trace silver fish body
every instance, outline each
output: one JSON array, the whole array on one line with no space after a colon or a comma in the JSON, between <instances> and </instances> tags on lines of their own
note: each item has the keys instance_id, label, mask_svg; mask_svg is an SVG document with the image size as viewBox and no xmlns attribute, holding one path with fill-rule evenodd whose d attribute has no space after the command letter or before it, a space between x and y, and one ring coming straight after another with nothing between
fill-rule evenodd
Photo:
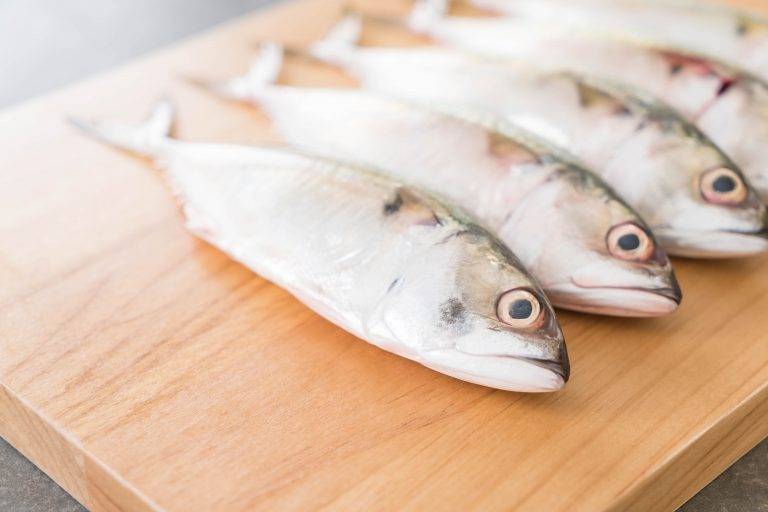
<instances>
[{"instance_id":1,"label":"silver fish body","mask_svg":"<svg viewBox=\"0 0 768 512\"><path fill-rule=\"evenodd\" d=\"M543 292L506 247L459 212L395 180L367 170L277 148L187 143L166 138L171 116L168 106L162 104L144 127L136 128L108 123L78 123L93 137L151 157L162 167L184 209L189 229L259 274L286 289L318 313L357 336L380 347L462 380L508 390L534 392L559 390L568 378L569 365L561 330Z\"/></svg>"},{"instance_id":2,"label":"silver fish body","mask_svg":"<svg viewBox=\"0 0 768 512\"><path fill-rule=\"evenodd\" d=\"M659 1L637 0L470 0L477 6L509 15L565 25L581 30L596 30L622 37L633 37L637 39L704 55L735 64L764 79L768 79L768 20L760 16L730 8L721 4L689 0L683 1L667 0Z\"/></svg>"},{"instance_id":3,"label":"silver fish body","mask_svg":"<svg viewBox=\"0 0 768 512\"><path fill-rule=\"evenodd\" d=\"M597 177L554 153L490 127L391 98L358 90L318 89L274 85L263 77L278 75L280 56L273 51L266 51L248 75L213 87L223 95L259 105L272 119L279 133L290 143L337 158L366 162L417 186L431 190L471 212L506 243L541 284L556 306L582 311L631 316L657 316L675 311L681 296L669 260L643 221ZM621 247L619 241L624 236L637 244Z\"/></svg>"},{"instance_id":4,"label":"silver fish body","mask_svg":"<svg viewBox=\"0 0 768 512\"><path fill-rule=\"evenodd\" d=\"M628 85L655 96L679 112L703 131L740 166L751 183L764 200L768 200L768 84L753 75L715 61L587 30L578 31L554 24L513 17L490 18L444 17L445 2L441 0L420 0L410 20L411 28L443 42L476 52L535 62L537 67L553 70L566 70L602 78Z\"/></svg>"},{"instance_id":5,"label":"silver fish body","mask_svg":"<svg viewBox=\"0 0 768 512\"><path fill-rule=\"evenodd\" d=\"M377 48L357 46L362 23L357 15L348 15L330 31L328 36L311 47L310 52L319 59L344 68L368 89L432 105L456 105L505 118L566 148L593 169L641 214L669 253L682 256L723 257L750 255L768 249L768 240L763 234L768 226L768 213L735 164L700 131L676 113L650 98L620 88L611 83L571 73L541 70L530 64L506 59L484 58L443 47ZM739 193L720 192L711 186L718 177L733 180Z\"/></svg>"}]
</instances>

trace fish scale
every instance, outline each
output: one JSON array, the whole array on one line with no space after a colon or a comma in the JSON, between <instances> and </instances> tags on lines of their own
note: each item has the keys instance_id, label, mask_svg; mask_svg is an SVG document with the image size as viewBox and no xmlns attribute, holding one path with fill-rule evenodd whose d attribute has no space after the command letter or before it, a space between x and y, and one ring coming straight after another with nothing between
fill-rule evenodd
<instances>
[{"instance_id":1,"label":"fish scale","mask_svg":"<svg viewBox=\"0 0 768 512\"><path fill-rule=\"evenodd\" d=\"M484 122L492 129L502 128L516 138L533 139L510 123L493 123L494 115L526 128L568 149L602 177L642 215L670 254L715 257L747 255L764 250L768 245L763 237L737 234L761 231L765 227L766 210L752 191L751 198L738 205L707 201L698 187L691 185L702 182L701 177L717 169L727 169L743 181L740 170L708 137L670 108L648 95L617 83L569 72L541 70L529 63L501 58L487 58L443 47L374 48L358 46L362 25L360 15L348 14L330 30L325 38L311 45L309 51L315 57L345 69L368 89L411 100L418 101L476 122Z\"/></svg>"},{"instance_id":2,"label":"fish scale","mask_svg":"<svg viewBox=\"0 0 768 512\"><path fill-rule=\"evenodd\" d=\"M658 1L638 0L470 0L474 5L496 12L579 28L599 31L649 44L658 44L710 56L723 61L731 62L763 78L768 78L768 20L758 15L719 4L699 1L662 0Z\"/></svg>"},{"instance_id":3,"label":"fish scale","mask_svg":"<svg viewBox=\"0 0 768 512\"><path fill-rule=\"evenodd\" d=\"M466 209L503 240L534 275L557 306L575 310L626 316L658 316L675 311L681 296L669 261L641 218L599 179L536 138L512 127L501 129L505 121L474 121L422 105L352 89L291 87L274 84L281 65L281 47L267 44L248 74L222 83L207 84L210 89L227 97L251 102L264 109L285 141L334 158L366 162L404 181L429 190ZM630 230L644 238L643 251L619 251L609 235L622 230Z\"/></svg>"},{"instance_id":4,"label":"fish scale","mask_svg":"<svg viewBox=\"0 0 768 512\"><path fill-rule=\"evenodd\" d=\"M489 18L445 16L448 2L441 0L419 0L409 21L410 27L439 41L476 52L534 62L538 67L555 70L568 70L624 83L657 97L692 121L738 164L763 199L768 198L768 83L747 72L718 61L583 26L573 27L552 18L544 20L522 16L496 17Z\"/></svg>"},{"instance_id":5,"label":"fish scale","mask_svg":"<svg viewBox=\"0 0 768 512\"><path fill-rule=\"evenodd\" d=\"M96 139L152 158L163 170L186 214L188 229L264 277L281 286L325 318L374 345L463 380L507 390L533 392L556 391L564 386L570 371L563 337L550 302L516 257L492 235L472 222L467 215L416 189L367 168L335 162L285 148L189 143L168 138L173 114L169 103L160 103L146 125L135 127L112 123L76 121L76 125ZM529 317L521 318L520 311L529 311Z\"/></svg>"}]
</instances>

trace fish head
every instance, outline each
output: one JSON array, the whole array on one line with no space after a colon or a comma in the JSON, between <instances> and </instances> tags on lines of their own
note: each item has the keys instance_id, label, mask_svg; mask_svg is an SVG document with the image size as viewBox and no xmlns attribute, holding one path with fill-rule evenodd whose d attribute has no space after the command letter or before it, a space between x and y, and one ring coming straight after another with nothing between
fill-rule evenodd
<instances>
[{"instance_id":1,"label":"fish head","mask_svg":"<svg viewBox=\"0 0 768 512\"><path fill-rule=\"evenodd\" d=\"M768 144L768 83L743 73L735 74L736 78L731 80L729 87L720 89L715 99L701 115L698 121L700 125L734 161L738 163L746 176L764 202L768 202L768 159L765 149Z\"/></svg>"},{"instance_id":2,"label":"fish head","mask_svg":"<svg viewBox=\"0 0 768 512\"><path fill-rule=\"evenodd\" d=\"M522 239L526 243L512 247L527 267L542 280L542 285L555 305L566 309L599 314L642 317L666 315L676 310L681 300L681 292L666 253L640 216L597 177L578 166L557 163L552 166L550 178L531 191L501 229L504 239Z\"/></svg>"},{"instance_id":3,"label":"fish head","mask_svg":"<svg viewBox=\"0 0 768 512\"><path fill-rule=\"evenodd\" d=\"M389 336L409 343L418 340L408 356L428 367L463 380L500 389L525 392L549 392L561 389L569 377L570 369L564 338L553 309L543 291L508 248L481 228L469 223L465 228L434 244L426 254L422 254L405 270L392 287L381 309L381 318Z\"/></svg>"},{"instance_id":4,"label":"fish head","mask_svg":"<svg viewBox=\"0 0 768 512\"><path fill-rule=\"evenodd\" d=\"M768 201L768 160L764 149L768 143L768 83L749 73L719 61L675 51L654 49L668 65L668 78L664 98L687 118L692 120L738 163L764 201Z\"/></svg>"},{"instance_id":5,"label":"fish head","mask_svg":"<svg viewBox=\"0 0 768 512\"><path fill-rule=\"evenodd\" d=\"M706 257L729 257L750 255L768 250L768 212L765 205L738 166L696 128L682 121L670 119L647 124L632 142L639 147L629 153L637 156L638 168L634 176L627 176L620 191L642 214L669 253L681 256Z\"/></svg>"},{"instance_id":6,"label":"fish head","mask_svg":"<svg viewBox=\"0 0 768 512\"><path fill-rule=\"evenodd\" d=\"M636 173L622 176L619 192L640 211L668 252L681 256L712 257L737 256L759 253L768 249L766 225L766 207L739 168L721 150L696 128L672 113L659 111L650 116L648 121L618 153L623 156L632 155L637 163Z\"/></svg>"}]
</instances>

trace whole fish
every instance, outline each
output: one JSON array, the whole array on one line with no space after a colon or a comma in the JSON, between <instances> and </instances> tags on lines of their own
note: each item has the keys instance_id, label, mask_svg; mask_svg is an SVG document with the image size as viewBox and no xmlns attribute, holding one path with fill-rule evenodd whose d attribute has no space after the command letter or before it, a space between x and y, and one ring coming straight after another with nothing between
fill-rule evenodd
<instances>
[{"instance_id":1,"label":"whole fish","mask_svg":"<svg viewBox=\"0 0 768 512\"><path fill-rule=\"evenodd\" d=\"M277 148L180 142L167 137L173 116L169 103L161 103L145 125L137 127L101 122L76 122L89 135L115 146L148 156L162 167L184 209L189 229L265 278L281 286L325 318L371 343L458 379L507 390L533 392L560 390L569 377L569 364L562 334L546 296L510 251L494 237L459 212L421 192L375 172Z\"/></svg>"},{"instance_id":2,"label":"whole fish","mask_svg":"<svg viewBox=\"0 0 768 512\"><path fill-rule=\"evenodd\" d=\"M473 122L384 96L353 89L289 87L274 84L281 67L282 57L280 46L267 46L249 74L220 84L208 84L221 95L258 104L270 116L283 138L289 143L337 158L367 162L408 182L435 192L467 210L498 234L533 274L556 306L582 311L629 316L657 316L675 311L680 300L680 292L667 256L640 217L595 176L532 140L495 126Z\"/></svg>"},{"instance_id":3,"label":"whole fish","mask_svg":"<svg viewBox=\"0 0 768 512\"><path fill-rule=\"evenodd\" d=\"M765 18L720 4L698 1L599 0L469 0L476 6L511 15L568 25L572 27L589 30L596 30L621 36L635 37L640 40L690 51L735 64L764 79L768 79L768 22Z\"/></svg>"},{"instance_id":4,"label":"whole fish","mask_svg":"<svg viewBox=\"0 0 768 512\"><path fill-rule=\"evenodd\" d=\"M682 256L717 257L749 255L768 249L768 211L732 161L700 131L673 111L653 100L601 81L566 72L541 71L530 65L503 59L485 59L447 48L435 47L378 48L357 46L362 27L360 15L348 14L329 33L327 37L311 46L309 52L321 60L343 68L369 89L403 98L433 104L462 106L505 118L567 148L594 170L640 213L669 253ZM725 191L719 185L728 181L736 183L735 190Z\"/></svg>"},{"instance_id":5,"label":"whole fish","mask_svg":"<svg viewBox=\"0 0 768 512\"><path fill-rule=\"evenodd\" d=\"M737 163L764 200L768 200L768 84L748 73L715 61L606 35L597 31L576 31L560 25L510 17L458 17L445 15L448 2L444 0L419 0L408 22L410 27L439 41L482 53L528 60L543 68L578 72L626 84L651 94L677 110L704 132Z\"/></svg>"}]
</instances>

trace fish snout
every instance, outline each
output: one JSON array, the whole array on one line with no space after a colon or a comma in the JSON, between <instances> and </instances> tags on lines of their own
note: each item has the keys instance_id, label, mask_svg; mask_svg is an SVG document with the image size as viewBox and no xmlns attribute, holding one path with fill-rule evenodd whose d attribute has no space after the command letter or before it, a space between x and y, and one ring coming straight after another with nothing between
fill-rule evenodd
<instances>
[{"instance_id":1,"label":"fish snout","mask_svg":"<svg viewBox=\"0 0 768 512\"><path fill-rule=\"evenodd\" d=\"M679 306L682 302L683 294L675 273L671 272L670 276L668 278L668 284L670 285L664 288L657 289L657 293L673 302Z\"/></svg>"},{"instance_id":2,"label":"fish snout","mask_svg":"<svg viewBox=\"0 0 768 512\"><path fill-rule=\"evenodd\" d=\"M528 358L527 360L533 364L535 364L547 369L558 375L563 379L563 383L565 383L569 380L571 370L568 352L564 339L558 346L556 351L550 358L542 359Z\"/></svg>"},{"instance_id":3,"label":"fish snout","mask_svg":"<svg viewBox=\"0 0 768 512\"><path fill-rule=\"evenodd\" d=\"M483 353L473 352L457 347L427 350L421 353L420 362L426 366L459 379L481 385L509 391L534 393L559 391L570 378L570 363L564 339L561 334L559 339L550 339L545 342L546 348L540 346L535 355L518 355L502 353Z\"/></svg>"},{"instance_id":4,"label":"fish snout","mask_svg":"<svg viewBox=\"0 0 768 512\"><path fill-rule=\"evenodd\" d=\"M621 268L599 264L595 264L581 269L572 276L571 281L553 290L551 294L561 307L587 313L629 317L656 317L670 314L677 310L682 300L682 291L671 264L654 268Z\"/></svg>"},{"instance_id":5,"label":"fish snout","mask_svg":"<svg viewBox=\"0 0 768 512\"><path fill-rule=\"evenodd\" d=\"M744 257L755 255L768 251L768 207L761 203L747 211L743 211L743 216L736 222L727 227L709 231L688 229L662 229L663 236L667 239L674 255L685 257L717 259L721 258Z\"/></svg>"}]
</instances>

